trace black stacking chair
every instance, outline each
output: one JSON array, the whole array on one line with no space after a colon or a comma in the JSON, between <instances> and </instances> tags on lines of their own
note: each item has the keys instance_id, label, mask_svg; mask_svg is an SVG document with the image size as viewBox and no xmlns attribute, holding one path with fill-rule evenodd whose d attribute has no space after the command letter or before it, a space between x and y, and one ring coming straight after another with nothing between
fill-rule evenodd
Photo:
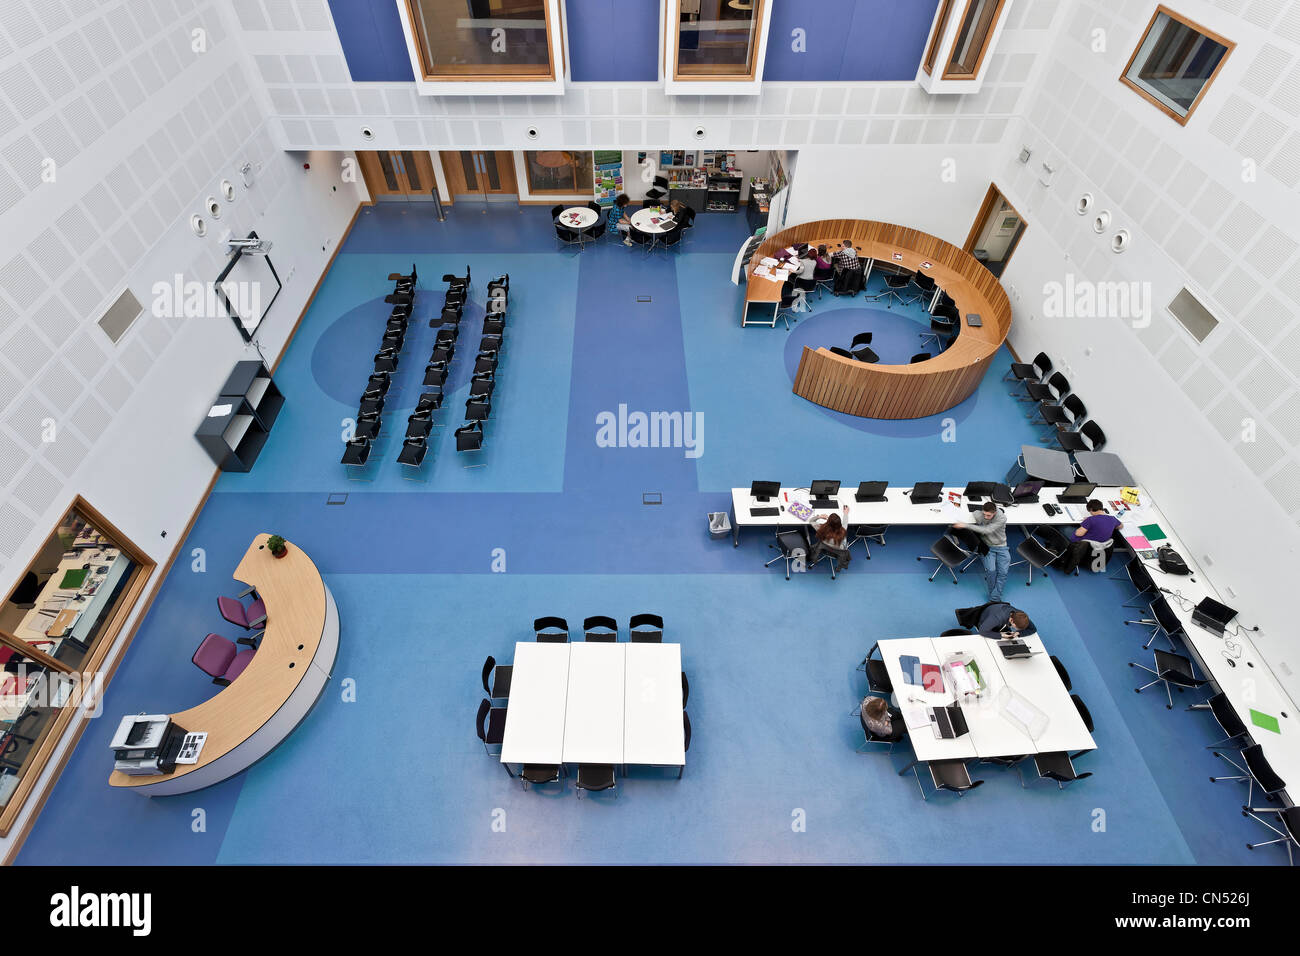
<instances>
[{"instance_id":1,"label":"black stacking chair","mask_svg":"<svg viewBox=\"0 0 1300 956\"><path fill-rule=\"evenodd\" d=\"M381 395L385 395L389 390L392 381L391 374L386 372L372 372L368 378L367 391L374 390L378 390Z\"/></svg>"},{"instance_id":2,"label":"black stacking chair","mask_svg":"<svg viewBox=\"0 0 1300 956\"><path fill-rule=\"evenodd\" d=\"M1253 744L1239 751L1245 767L1221 752L1215 750L1214 754L1227 762L1241 773L1230 776L1209 777L1212 782L1223 780L1244 780L1248 782L1248 797L1242 808L1244 812L1250 810L1254 789L1257 785L1269 800L1275 800L1278 794L1286 788L1286 783L1272 768L1264 756L1262 746L1258 744Z\"/></svg>"},{"instance_id":3,"label":"black stacking chair","mask_svg":"<svg viewBox=\"0 0 1300 956\"><path fill-rule=\"evenodd\" d=\"M618 794L614 766L610 765L590 764L579 764L577 775L575 779L575 790L579 798L583 791L594 792L613 790L617 798Z\"/></svg>"},{"instance_id":4,"label":"black stacking chair","mask_svg":"<svg viewBox=\"0 0 1300 956\"><path fill-rule=\"evenodd\" d=\"M889 707L889 714L897 735L888 737L881 737L872 732L861 712L861 704L854 710L864 735L864 743L856 748L856 753L868 753L864 748L872 744L887 745L888 749L884 752L891 755L895 745L902 740L906 732L901 711L894 707Z\"/></svg>"},{"instance_id":5,"label":"black stacking chair","mask_svg":"<svg viewBox=\"0 0 1300 956\"><path fill-rule=\"evenodd\" d=\"M1040 779L1046 778L1056 781L1059 789L1064 789L1066 784L1087 778L1092 775L1091 771L1077 773L1069 754L1065 752L1047 752L1034 754L1034 762Z\"/></svg>"},{"instance_id":6,"label":"black stacking chair","mask_svg":"<svg viewBox=\"0 0 1300 956\"><path fill-rule=\"evenodd\" d=\"M482 395L490 399L494 391L495 381L495 372L490 372L474 373L471 380L471 395Z\"/></svg>"},{"instance_id":7,"label":"black stacking chair","mask_svg":"<svg viewBox=\"0 0 1300 956\"><path fill-rule=\"evenodd\" d=\"M480 340L479 347L480 354L486 351L494 351L500 353L503 343L503 337L499 334L483 334Z\"/></svg>"},{"instance_id":8,"label":"black stacking chair","mask_svg":"<svg viewBox=\"0 0 1300 956\"><path fill-rule=\"evenodd\" d=\"M1042 382L1052 370L1053 364L1045 352L1040 352L1031 363L1012 363L1003 380L1013 380L1019 383Z\"/></svg>"},{"instance_id":9,"label":"black stacking chair","mask_svg":"<svg viewBox=\"0 0 1300 956\"><path fill-rule=\"evenodd\" d=\"M481 395L471 395L466 402L466 420L481 422L490 418L491 410L491 403L487 396Z\"/></svg>"},{"instance_id":10,"label":"black stacking chair","mask_svg":"<svg viewBox=\"0 0 1300 956\"><path fill-rule=\"evenodd\" d=\"M382 421L379 411L358 413L353 437L373 440L379 436L381 429Z\"/></svg>"},{"instance_id":11,"label":"black stacking chair","mask_svg":"<svg viewBox=\"0 0 1300 956\"><path fill-rule=\"evenodd\" d=\"M455 349L454 343L436 344L430 354L430 364L448 364L454 359Z\"/></svg>"},{"instance_id":12,"label":"black stacking chair","mask_svg":"<svg viewBox=\"0 0 1300 956\"><path fill-rule=\"evenodd\" d=\"M372 413L377 414L382 414L384 407L384 400L383 395L379 389L372 389L363 393L359 403L359 414L363 415Z\"/></svg>"},{"instance_id":13,"label":"black stacking chair","mask_svg":"<svg viewBox=\"0 0 1300 956\"><path fill-rule=\"evenodd\" d=\"M967 636L974 633L970 628L960 628L945 629L940 635L941 637L954 636Z\"/></svg>"},{"instance_id":14,"label":"black stacking chair","mask_svg":"<svg viewBox=\"0 0 1300 956\"><path fill-rule=\"evenodd\" d=\"M456 429L454 433L457 452L482 451L483 434L481 422L468 422Z\"/></svg>"},{"instance_id":15,"label":"black stacking chair","mask_svg":"<svg viewBox=\"0 0 1300 956\"><path fill-rule=\"evenodd\" d=\"M439 328L436 333L435 343L441 345L450 345L456 342L457 336L457 329L453 328Z\"/></svg>"},{"instance_id":16,"label":"black stacking chair","mask_svg":"<svg viewBox=\"0 0 1300 956\"><path fill-rule=\"evenodd\" d=\"M441 312L438 320L430 320L430 327L446 326L451 327L458 326L462 318L463 312L461 307L457 306L444 306Z\"/></svg>"},{"instance_id":17,"label":"black stacking chair","mask_svg":"<svg viewBox=\"0 0 1300 956\"><path fill-rule=\"evenodd\" d=\"M682 697L682 705L684 711L685 709L689 698L690 688L689 682L686 675L683 670L681 673Z\"/></svg>"},{"instance_id":18,"label":"black stacking chair","mask_svg":"<svg viewBox=\"0 0 1300 956\"><path fill-rule=\"evenodd\" d=\"M977 558L976 554L961 545L948 534L944 534L929 547L932 557L918 556L917 561L934 560L938 563L928 580L932 582L942 568L947 568L955 586L958 582L955 571L962 571Z\"/></svg>"},{"instance_id":19,"label":"black stacking chair","mask_svg":"<svg viewBox=\"0 0 1300 956\"><path fill-rule=\"evenodd\" d=\"M498 352L491 350L482 352L477 355L474 368L475 373L487 372L496 370L498 362Z\"/></svg>"},{"instance_id":20,"label":"black stacking chair","mask_svg":"<svg viewBox=\"0 0 1300 956\"><path fill-rule=\"evenodd\" d=\"M1191 705L1186 710L1210 710L1225 736L1211 745L1207 745L1207 749L1213 749L1234 741L1247 734L1249 730L1225 695L1219 692L1205 702Z\"/></svg>"},{"instance_id":21,"label":"black stacking chair","mask_svg":"<svg viewBox=\"0 0 1300 956\"><path fill-rule=\"evenodd\" d=\"M1247 848L1252 850L1258 847L1280 843L1285 843L1288 854L1289 865L1294 865L1292 845L1300 845L1300 807L1278 808L1266 808L1251 808L1247 811L1249 816L1261 823L1278 835L1279 839L1256 843L1247 843ZM1257 814L1261 813L1278 813L1285 830L1279 830Z\"/></svg>"},{"instance_id":22,"label":"black stacking chair","mask_svg":"<svg viewBox=\"0 0 1300 956\"><path fill-rule=\"evenodd\" d=\"M1142 606L1143 600L1156 586L1147 567L1140 559L1135 557L1126 564L1123 569L1135 590L1136 594L1121 606L1133 608Z\"/></svg>"},{"instance_id":23,"label":"black stacking chair","mask_svg":"<svg viewBox=\"0 0 1300 956\"><path fill-rule=\"evenodd\" d=\"M1029 565L1027 586L1032 585L1033 572L1036 568L1046 577L1047 568L1062 556L1068 546L1068 542L1059 541L1054 538L1047 545L1034 535L1030 535L1016 547L1016 551L1023 560L1014 562L1012 566L1024 563ZM1048 528L1041 528L1038 533L1045 536L1056 529Z\"/></svg>"},{"instance_id":24,"label":"black stacking chair","mask_svg":"<svg viewBox=\"0 0 1300 956\"><path fill-rule=\"evenodd\" d=\"M1058 427L1056 437L1059 445L1065 452L1099 451L1106 445L1106 438L1102 430L1095 420L1089 420L1082 425L1078 431L1072 431L1062 427Z\"/></svg>"},{"instance_id":25,"label":"black stacking chair","mask_svg":"<svg viewBox=\"0 0 1300 956\"><path fill-rule=\"evenodd\" d=\"M909 364L914 364L925 361L931 358L932 356L930 352L922 352L914 355L909 359Z\"/></svg>"},{"instance_id":26,"label":"black stacking chair","mask_svg":"<svg viewBox=\"0 0 1300 956\"><path fill-rule=\"evenodd\" d=\"M492 701L508 699L510 690L513 669L512 665L497 665L493 656L489 655L485 661L482 672L482 683L484 691Z\"/></svg>"},{"instance_id":27,"label":"black stacking chair","mask_svg":"<svg viewBox=\"0 0 1300 956\"><path fill-rule=\"evenodd\" d=\"M529 789L530 785L543 785L558 782L563 774L567 778L567 772L562 765L540 765L524 764L521 770L520 777L524 789Z\"/></svg>"},{"instance_id":28,"label":"black stacking chair","mask_svg":"<svg viewBox=\"0 0 1300 956\"><path fill-rule=\"evenodd\" d=\"M1067 378L1061 372L1054 372L1045 383L1026 382L1026 395L1017 399L1024 402L1029 402L1036 405L1046 402L1052 403L1063 402L1064 398L1071 393L1071 387Z\"/></svg>"},{"instance_id":29,"label":"black stacking chair","mask_svg":"<svg viewBox=\"0 0 1300 956\"><path fill-rule=\"evenodd\" d=\"M602 615L596 615L585 618L583 624L584 634L586 642L594 642L613 643L617 641L617 623L614 618Z\"/></svg>"},{"instance_id":30,"label":"black stacking chair","mask_svg":"<svg viewBox=\"0 0 1300 956\"><path fill-rule=\"evenodd\" d=\"M972 780L964 760L943 760L929 762L927 766L936 791L945 791L954 793L959 797L983 784L984 780ZM926 800L923 788L922 795Z\"/></svg>"},{"instance_id":31,"label":"black stacking chair","mask_svg":"<svg viewBox=\"0 0 1300 956\"><path fill-rule=\"evenodd\" d=\"M409 415L405 437L407 439L417 438L427 440L433 426L431 412L417 413Z\"/></svg>"},{"instance_id":32,"label":"black stacking chair","mask_svg":"<svg viewBox=\"0 0 1300 956\"><path fill-rule=\"evenodd\" d=\"M631 617L629 621L629 633L630 641L634 643L662 643L663 629L663 619L660 615L652 613L639 613Z\"/></svg>"},{"instance_id":33,"label":"black stacking chair","mask_svg":"<svg viewBox=\"0 0 1300 956\"><path fill-rule=\"evenodd\" d=\"M505 320L504 315L485 316L483 327L484 334L503 335L505 328Z\"/></svg>"},{"instance_id":34,"label":"black stacking chair","mask_svg":"<svg viewBox=\"0 0 1300 956\"><path fill-rule=\"evenodd\" d=\"M470 287L471 281L471 273L470 266L467 264L464 277L459 277L449 273L442 276L442 281L449 284L449 289L454 290L459 289L466 290Z\"/></svg>"},{"instance_id":35,"label":"black stacking chair","mask_svg":"<svg viewBox=\"0 0 1300 956\"><path fill-rule=\"evenodd\" d=\"M1086 729L1090 734L1094 732L1094 723L1089 710L1078 694L1071 694L1071 699ZM1080 751L1071 755L1071 759L1078 759L1081 755L1088 751Z\"/></svg>"},{"instance_id":36,"label":"black stacking chair","mask_svg":"<svg viewBox=\"0 0 1300 956\"><path fill-rule=\"evenodd\" d=\"M379 372L394 372L398 369L399 355L398 350L391 348L385 348L375 354L373 361L373 370Z\"/></svg>"},{"instance_id":37,"label":"black stacking chair","mask_svg":"<svg viewBox=\"0 0 1300 956\"><path fill-rule=\"evenodd\" d=\"M489 281L487 288L487 292L490 298L499 291L508 294L509 290L509 274L504 274L497 278Z\"/></svg>"},{"instance_id":38,"label":"black stacking chair","mask_svg":"<svg viewBox=\"0 0 1300 956\"><path fill-rule=\"evenodd\" d=\"M388 281L406 281L415 282L419 279L415 263L413 263L411 273L405 275L398 273L390 273L388 277Z\"/></svg>"},{"instance_id":39,"label":"black stacking chair","mask_svg":"<svg viewBox=\"0 0 1300 956\"><path fill-rule=\"evenodd\" d=\"M535 633L535 638L538 643L567 643L569 639L569 631L566 619L555 616L544 616L534 620L533 625Z\"/></svg>"},{"instance_id":40,"label":"black stacking chair","mask_svg":"<svg viewBox=\"0 0 1300 956\"><path fill-rule=\"evenodd\" d=\"M692 734L690 721L687 713L683 709L684 752L689 752ZM681 779L684 771L684 764L679 770L678 779Z\"/></svg>"},{"instance_id":41,"label":"black stacking chair","mask_svg":"<svg viewBox=\"0 0 1300 956\"><path fill-rule=\"evenodd\" d=\"M423 387L434 388L441 388L445 383L448 373L446 360L433 360L426 366L423 382Z\"/></svg>"},{"instance_id":42,"label":"black stacking chair","mask_svg":"<svg viewBox=\"0 0 1300 956\"><path fill-rule=\"evenodd\" d=\"M645 205L657 205L668 198L669 192L669 185L667 179L661 176L657 176L653 178L652 186L645 192Z\"/></svg>"},{"instance_id":43,"label":"black stacking chair","mask_svg":"<svg viewBox=\"0 0 1300 956\"><path fill-rule=\"evenodd\" d=\"M1043 402L1038 405L1039 419L1033 423L1050 426L1058 430L1070 431L1076 429L1085 420L1087 413L1086 406L1077 394L1071 394L1060 403Z\"/></svg>"},{"instance_id":44,"label":"black stacking chair","mask_svg":"<svg viewBox=\"0 0 1300 956\"><path fill-rule=\"evenodd\" d=\"M1151 635L1142 648L1148 649L1157 636L1164 636L1173 651L1175 647L1174 636L1185 636L1181 622L1168 603L1164 596L1160 593L1148 606L1151 617L1124 621L1125 625L1133 624L1152 628Z\"/></svg>"},{"instance_id":45,"label":"black stacking chair","mask_svg":"<svg viewBox=\"0 0 1300 956\"><path fill-rule=\"evenodd\" d=\"M852 357L856 360L865 363L874 364L879 362L879 356L869 347L863 346L852 351Z\"/></svg>"},{"instance_id":46,"label":"black stacking chair","mask_svg":"<svg viewBox=\"0 0 1300 956\"><path fill-rule=\"evenodd\" d=\"M381 349L393 349L399 353L404 344L404 333L396 331L386 331L381 339Z\"/></svg>"},{"instance_id":47,"label":"black stacking chair","mask_svg":"<svg viewBox=\"0 0 1300 956\"><path fill-rule=\"evenodd\" d=\"M1155 679L1134 690L1138 693L1156 683L1162 683L1166 690L1168 700L1167 709L1173 709L1171 686L1177 686L1180 691L1185 688L1199 688L1209 681L1195 677L1193 664L1188 658L1156 649L1154 653L1155 670L1135 662L1129 662L1129 666L1139 668L1155 675Z\"/></svg>"},{"instance_id":48,"label":"black stacking chair","mask_svg":"<svg viewBox=\"0 0 1300 956\"><path fill-rule=\"evenodd\" d=\"M417 469L422 465L428 450L427 437L408 437L403 440L403 445L398 457L398 462Z\"/></svg>"},{"instance_id":49,"label":"black stacking chair","mask_svg":"<svg viewBox=\"0 0 1300 956\"><path fill-rule=\"evenodd\" d=\"M493 708L491 700L485 698L481 701L476 721L476 732L479 739L483 742L485 749L489 756L499 756L504 736L507 712L506 708ZM489 748L496 747L495 753Z\"/></svg>"},{"instance_id":50,"label":"black stacking chair","mask_svg":"<svg viewBox=\"0 0 1300 956\"><path fill-rule=\"evenodd\" d=\"M557 219L560 214L563 211L564 207L562 204L557 204L551 208L551 214L553 219Z\"/></svg>"},{"instance_id":51,"label":"black stacking chair","mask_svg":"<svg viewBox=\"0 0 1300 956\"><path fill-rule=\"evenodd\" d=\"M893 686L886 666L882 659L875 656L879 650L878 642L872 645L864 659L857 669L863 671L866 675L869 689L875 693L887 695L893 693Z\"/></svg>"},{"instance_id":52,"label":"black stacking chair","mask_svg":"<svg viewBox=\"0 0 1300 956\"><path fill-rule=\"evenodd\" d=\"M832 353L851 360L855 360L855 355L847 350L837 346L831 346L828 350Z\"/></svg>"},{"instance_id":53,"label":"black stacking chair","mask_svg":"<svg viewBox=\"0 0 1300 956\"><path fill-rule=\"evenodd\" d=\"M1049 659L1055 668L1062 683L1067 691L1073 689L1068 671L1060 660L1055 655L1051 655Z\"/></svg>"},{"instance_id":54,"label":"black stacking chair","mask_svg":"<svg viewBox=\"0 0 1300 956\"><path fill-rule=\"evenodd\" d=\"M441 391L424 392L419 397L415 411L416 415L428 414L431 418L433 413L437 411L442 407L443 395Z\"/></svg>"},{"instance_id":55,"label":"black stacking chair","mask_svg":"<svg viewBox=\"0 0 1300 956\"><path fill-rule=\"evenodd\" d=\"M369 438L358 437L346 442L341 462L344 466L349 466L349 470L354 467L360 468L365 465L368 461L371 450L371 442Z\"/></svg>"}]
</instances>

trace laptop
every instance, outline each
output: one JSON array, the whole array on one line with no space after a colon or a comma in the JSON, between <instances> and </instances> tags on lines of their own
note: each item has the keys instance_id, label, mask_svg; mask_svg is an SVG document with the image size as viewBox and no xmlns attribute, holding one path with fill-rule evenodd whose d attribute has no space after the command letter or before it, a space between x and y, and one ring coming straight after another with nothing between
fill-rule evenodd
<instances>
[{"instance_id":1,"label":"laptop","mask_svg":"<svg viewBox=\"0 0 1300 956\"><path fill-rule=\"evenodd\" d=\"M971 501L981 501L984 497L991 496L995 483L986 481L974 481L968 483L963 492L964 496Z\"/></svg>"},{"instance_id":2,"label":"laptop","mask_svg":"<svg viewBox=\"0 0 1300 956\"><path fill-rule=\"evenodd\" d=\"M1002 639L997 641L997 646L1001 651L1005 659L1009 660L1026 659L1035 653L1024 641L1013 639Z\"/></svg>"},{"instance_id":3,"label":"laptop","mask_svg":"<svg viewBox=\"0 0 1300 956\"><path fill-rule=\"evenodd\" d=\"M1192 617L1193 622L1205 629L1222 636L1227 626L1237 616L1237 611L1213 599L1206 597L1199 602L1193 610Z\"/></svg>"},{"instance_id":4,"label":"laptop","mask_svg":"<svg viewBox=\"0 0 1300 956\"><path fill-rule=\"evenodd\" d=\"M1077 482L1069 485L1059 494L1057 500L1063 504L1085 504L1088 500L1097 486L1095 483Z\"/></svg>"},{"instance_id":5,"label":"laptop","mask_svg":"<svg viewBox=\"0 0 1300 956\"><path fill-rule=\"evenodd\" d=\"M941 739L951 739L962 736L968 733L968 726L961 708L957 706L951 705L949 706L931 708L931 715L936 736Z\"/></svg>"},{"instance_id":6,"label":"laptop","mask_svg":"<svg viewBox=\"0 0 1300 956\"><path fill-rule=\"evenodd\" d=\"M888 482L882 481L864 481L859 484L854 500L861 503L868 502L884 502L888 500L885 494Z\"/></svg>"},{"instance_id":7,"label":"laptop","mask_svg":"<svg viewBox=\"0 0 1300 956\"><path fill-rule=\"evenodd\" d=\"M943 482L917 482L911 492L911 500L913 504L926 504L939 503L942 499L941 493L943 486Z\"/></svg>"},{"instance_id":8,"label":"laptop","mask_svg":"<svg viewBox=\"0 0 1300 956\"><path fill-rule=\"evenodd\" d=\"M1044 481L1027 481L1019 483L1010 493L1015 503L1037 503L1039 499L1039 493L1044 485Z\"/></svg>"}]
</instances>

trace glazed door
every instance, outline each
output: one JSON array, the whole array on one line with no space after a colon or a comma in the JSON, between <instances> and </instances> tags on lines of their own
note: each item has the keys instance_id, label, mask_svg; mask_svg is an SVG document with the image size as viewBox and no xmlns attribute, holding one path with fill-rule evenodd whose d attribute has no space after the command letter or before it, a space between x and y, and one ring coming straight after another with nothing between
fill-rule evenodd
<instances>
[{"instance_id":1,"label":"glazed door","mask_svg":"<svg viewBox=\"0 0 1300 956\"><path fill-rule=\"evenodd\" d=\"M482 199L486 203L492 197L517 196L514 159L511 151L458 151L439 153L449 189L454 199L465 197Z\"/></svg>"},{"instance_id":2,"label":"glazed door","mask_svg":"<svg viewBox=\"0 0 1300 956\"><path fill-rule=\"evenodd\" d=\"M428 198L434 183L432 160L428 151L383 151L357 152L365 181L373 199L377 200L394 199L408 199L414 197Z\"/></svg>"}]
</instances>

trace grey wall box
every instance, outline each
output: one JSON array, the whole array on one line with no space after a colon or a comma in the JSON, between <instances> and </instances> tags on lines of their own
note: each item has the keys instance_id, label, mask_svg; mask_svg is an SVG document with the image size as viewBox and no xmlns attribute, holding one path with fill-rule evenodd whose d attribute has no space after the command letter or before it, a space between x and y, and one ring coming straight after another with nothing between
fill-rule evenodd
<instances>
[{"instance_id":1,"label":"grey wall box","mask_svg":"<svg viewBox=\"0 0 1300 956\"><path fill-rule=\"evenodd\" d=\"M223 471L246 472L251 470L284 403L284 397L275 385L269 372L261 362L253 360L238 362L196 433L196 437L217 466Z\"/></svg>"}]
</instances>

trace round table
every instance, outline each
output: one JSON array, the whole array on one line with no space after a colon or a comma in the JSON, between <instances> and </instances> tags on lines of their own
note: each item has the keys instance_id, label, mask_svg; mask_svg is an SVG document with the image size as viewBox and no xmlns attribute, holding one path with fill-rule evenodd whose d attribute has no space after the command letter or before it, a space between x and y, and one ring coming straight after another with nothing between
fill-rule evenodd
<instances>
[{"instance_id":1,"label":"round table","mask_svg":"<svg viewBox=\"0 0 1300 956\"><path fill-rule=\"evenodd\" d=\"M670 213L662 212L656 208L644 208L637 211L630 216L631 225L641 232L655 235L667 233L679 224L674 219L670 218Z\"/></svg>"},{"instance_id":2,"label":"round table","mask_svg":"<svg viewBox=\"0 0 1300 956\"><path fill-rule=\"evenodd\" d=\"M591 227L597 223L599 216L595 211L585 206L565 208L556 219L557 223L568 228L581 230Z\"/></svg>"}]
</instances>

